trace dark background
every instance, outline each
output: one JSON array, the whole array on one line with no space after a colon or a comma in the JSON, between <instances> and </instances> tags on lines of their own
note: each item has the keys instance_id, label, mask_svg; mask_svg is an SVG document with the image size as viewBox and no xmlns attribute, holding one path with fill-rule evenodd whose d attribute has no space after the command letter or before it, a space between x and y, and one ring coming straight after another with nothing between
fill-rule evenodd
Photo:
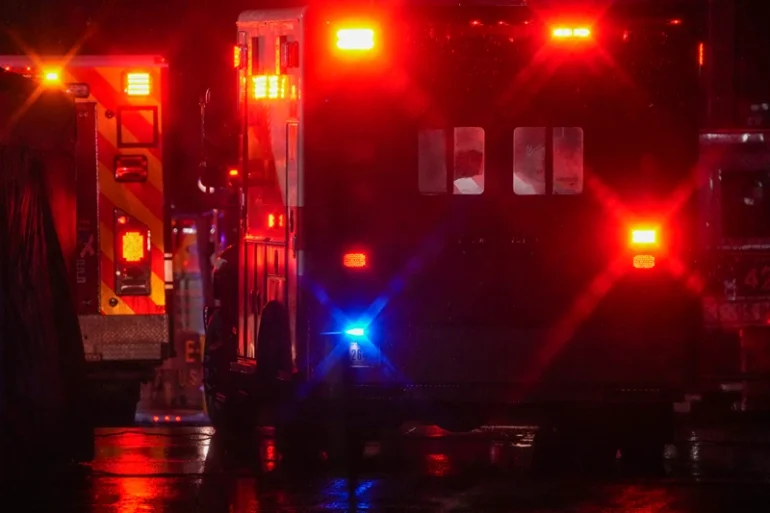
<instances>
[{"instance_id":1,"label":"dark background","mask_svg":"<svg viewBox=\"0 0 770 513\"><path fill-rule=\"evenodd\" d=\"M281 4L279 0L99 0L7 0L0 5L0 54L19 54L29 50L42 54L64 54L81 41L80 54L157 53L169 60L172 92L169 114L174 118L169 127L168 151L174 195L172 201L177 208L185 211L198 210L206 205L205 198L197 189L197 165L199 160L198 103L200 96L210 85L216 94L233 93L235 83L232 68L232 47L236 38L236 19L240 11ZM739 102L744 104L770 102L770 2L763 0L735 0L735 55L733 83Z\"/></svg>"}]
</instances>

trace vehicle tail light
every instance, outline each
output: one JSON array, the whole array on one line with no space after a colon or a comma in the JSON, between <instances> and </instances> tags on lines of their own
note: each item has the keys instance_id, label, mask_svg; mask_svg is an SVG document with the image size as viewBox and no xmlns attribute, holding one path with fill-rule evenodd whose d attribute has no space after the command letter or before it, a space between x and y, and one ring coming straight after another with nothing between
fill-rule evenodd
<instances>
[{"instance_id":1,"label":"vehicle tail light","mask_svg":"<svg viewBox=\"0 0 770 513\"><path fill-rule=\"evenodd\" d=\"M374 35L374 30L367 28L348 28L338 30L336 34L337 38L336 45L338 49L346 51L368 51L373 49L375 45Z\"/></svg>"},{"instance_id":2,"label":"vehicle tail light","mask_svg":"<svg viewBox=\"0 0 770 513\"><path fill-rule=\"evenodd\" d=\"M343 255L343 266L347 268L365 268L367 265L367 257L365 253L357 252L355 253L347 253Z\"/></svg>"},{"instance_id":3,"label":"vehicle tail light","mask_svg":"<svg viewBox=\"0 0 770 513\"><path fill-rule=\"evenodd\" d=\"M151 243L149 229L135 219L122 212L116 210L115 235L115 259L116 293L123 296L136 295L149 295L151 291Z\"/></svg>"},{"instance_id":4,"label":"vehicle tail light","mask_svg":"<svg viewBox=\"0 0 770 513\"><path fill-rule=\"evenodd\" d=\"M121 182L143 182L147 180L148 174L148 161L145 155L119 155L115 157L114 172L116 181Z\"/></svg>"},{"instance_id":5,"label":"vehicle tail light","mask_svg":"<svg viewBox=\"0 0 770 513\"><path fill-rule=\"evenodd\" d=\"M128 96L150 96L152 87L150 74L145 72L132 72L126 74L125 83L125 91Z\"/></svg>"},{"instance_id":6,"label":"vehicle tail light","mask_svg":"<svg viewBox=\"0 0 770 513\"><path fill-rule=\"evenodd\" d=\"M631 230L630 237L630 247L634 254L633 259L633 266L638 269L650 269L655 267L655 258L654 254L659 247L658 230L650 228L636 228Z\"/></svg>"}]
</instances>

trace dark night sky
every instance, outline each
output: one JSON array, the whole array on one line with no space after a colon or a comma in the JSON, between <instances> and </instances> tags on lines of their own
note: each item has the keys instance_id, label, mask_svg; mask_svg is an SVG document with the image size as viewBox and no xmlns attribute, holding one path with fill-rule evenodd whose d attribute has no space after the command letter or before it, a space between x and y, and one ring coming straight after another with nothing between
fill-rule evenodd
<instances>
[{"instance_id":1,"label":"dark night sky","mask_svg":"<svg viewBox=\"0 0 770 513\"><path fill-rule=\"evenodd\" d=\"M181 192L175 199L175 203L185 209L195 208L201 199L196 186L198 154L198 98L208 85L216 90L233 87L231 63L236 21L239 11L257 8L270 2L263 0L74 0L67 2L60 0L8 0L0 4L0 54L17 54L25 51L16 41L22 41L37 53L64 53L88 33L80 53L160 53L170 62L173 97L171 108L177 121L168 149L174 154L173 167L176 189ZM736 77L736 86L755 101L770 101L770 59L766 56L770 48L770 1L737 0L737 47L746 57L737 59L736 67L740 72Z\"/></svg>"}]
</instances>

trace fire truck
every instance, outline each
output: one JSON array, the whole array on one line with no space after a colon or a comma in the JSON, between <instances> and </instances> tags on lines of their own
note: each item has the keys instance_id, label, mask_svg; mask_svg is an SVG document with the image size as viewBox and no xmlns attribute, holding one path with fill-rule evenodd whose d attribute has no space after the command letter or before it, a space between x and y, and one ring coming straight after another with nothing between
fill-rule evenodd
<instances>
[{"instance_id":1,"label":"fire truck","mask_svg":"<svg viewBox=\"0 0 770 513\"><path fill-rule=\"evenodd\" d=\"M279 410L279 417L317 425L344 414L361 438L414 419L457 431L520 416L538 416L542 426L572 425L595 428L612 448L661 445L670 434L672 406L695 378L693 355L702 330L699 290L694 284L696 255L694 174L699 148L700 19L691 2L580 3L579 8L554 2L426 2L398 4L328 2L243 12L238 19L234 63L237 73L237 153L230 158L208 156L201 182L214 187L227 183L240 194L240 238L220 258L220 306L211 316L205 357L209 410L221 427Z\"/></svg>"},{"instance_id":2,"label":"fire truck","mask_svg":"<svg viewBox=\"0 0 770 513\"><path fill-rule=\"evenodd\" d=\"M0 56L0 67L39 80L42 87L64 88L75 98L77 110L77 189L71 204L76 216L77 248L71 257L72 282L94 394L94 414L106 416L104 420L133 423L141 383L153 377L155 367L169 356L170 325L167 309L173 285L167 230L168 207L164 197L163 131L167 64L161 56L130 55L92 56Z\"/></svg>"}]
</instances>

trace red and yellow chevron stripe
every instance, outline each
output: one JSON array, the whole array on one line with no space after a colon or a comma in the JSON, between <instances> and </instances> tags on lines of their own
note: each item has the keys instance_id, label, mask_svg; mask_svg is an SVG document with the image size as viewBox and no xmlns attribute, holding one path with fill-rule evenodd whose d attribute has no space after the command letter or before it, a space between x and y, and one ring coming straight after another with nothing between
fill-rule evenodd
<instances>
[{"instance_id":1,"label":"red and yellow chevron stripe","mask_svg":"<svg viewBox=\"0 0 770 513\"><path fill-rule=\"evenodd\" d=\"M162 140L163 92L166 64L152 61L143 56L135 60L102 58L98 65L85 59L73 58L61 71L62 81L89 84L90 98L77 100L96 103L97 134L98 200L101 280L100 295L100 310L104 315L165 314L166 302L164 277L165 229ZM115 292L114 208L120 209L149 228L151 241L151 294L147 296L118 296ZM120 154L144 155L148 162L148 180L141 183L120 183L115 180L114 169L115 157ZM142 97L133 97L125 94L125 77L128 72L149 73L151 78L151 95ZM152 148L141 147L119 148L119 130L121 142L152 141L157 133L157 144ZM118 110L124 113L119 119ZM129 112L125 107L134 107Z\"/></svg>"}]
</instances>

